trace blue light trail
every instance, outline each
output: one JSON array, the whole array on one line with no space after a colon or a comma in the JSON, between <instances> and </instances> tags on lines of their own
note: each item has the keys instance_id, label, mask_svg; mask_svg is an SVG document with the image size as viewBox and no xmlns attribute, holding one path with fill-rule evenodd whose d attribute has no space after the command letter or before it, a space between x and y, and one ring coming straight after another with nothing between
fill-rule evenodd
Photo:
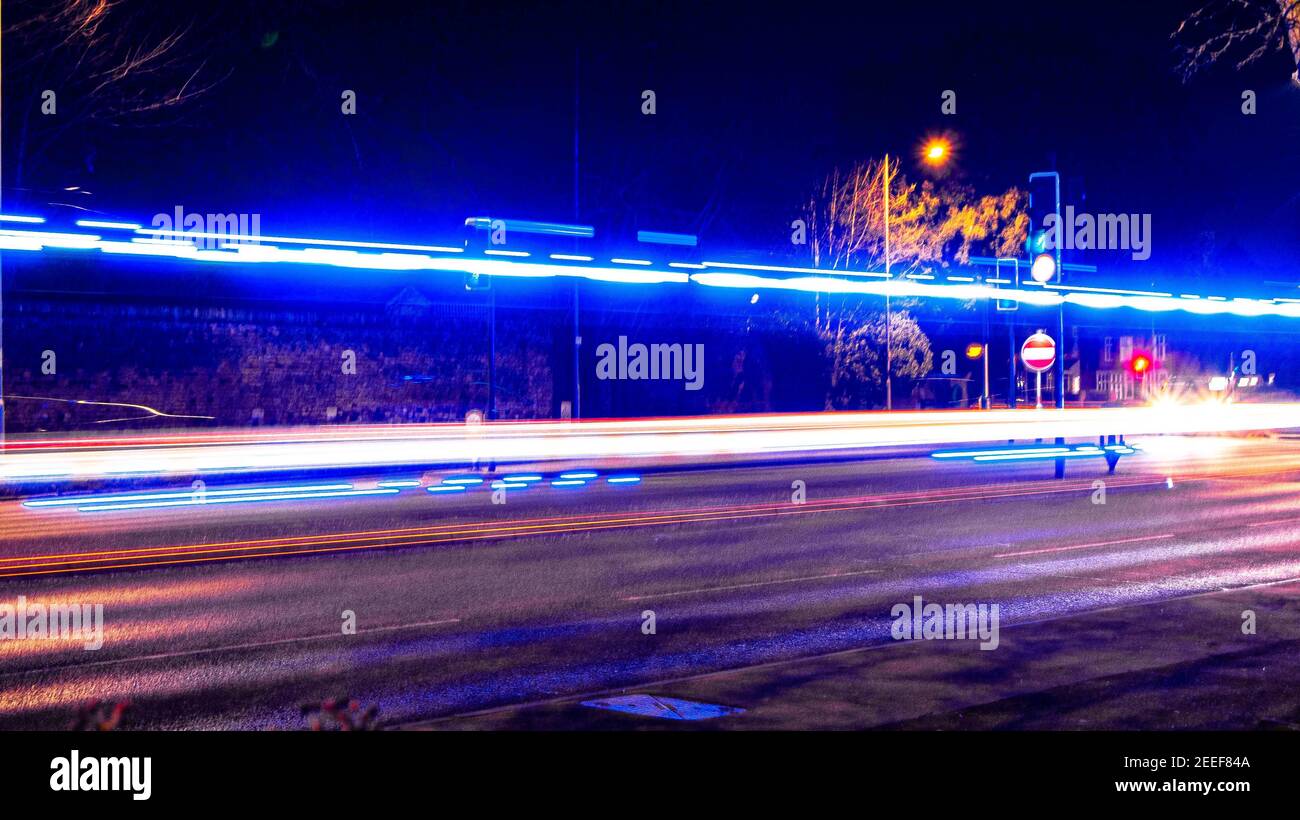
<instances>
[{"instance_id":1,"label":"blue light trail","mask_svg":"<svg viewBox=\"0 0 1300 820\"><path fill-rule=\"evenodd\" d=\"M1131 455L1140 451L1136 448L1124 444L1103 446L1090 444L1068 446L1040 447L1012 446L989 449L971 449L932 452L930 457L941 460L968 460L974 462L998 462L1046 460L1104 456L1108 452L1118 455Z\"/></svg>"},{"instance_id":2,"label":"blue light trail","mask_svg":"<svg viewBox=\"0 0 1300 820\"><path fill-rule=\"evenodd\" d=\"M105 503L155 501L190 498L258 495L273 494L290 495L315 492L349 490L353 488L353 484L319 484L262 488L258 487L233 489L191 490L167 492L99 495L82 495L24 501L23 506L31 508L43 508Z\"/></svg>"},{"instance_id":3,"label":"blue light trail","mask_svg":"<svg viewBox=\"0 0 1300 820\"><path fill-rule=\"evenodd\" d=\"M487 250L492 259L467 255L464 247L357 241L307 237L263 236L133 227L135 223L79 220L78 225L125 229L140 235L128 241L107 240L92 234L0 228L0 250L40 252L50 249L175 258L188 261L238 263L291 263L381 271L425 271L521 278L569 277L622 284L694 284L718 288L848 294L970 301L998 300L1048 308L1066 305L1095 310L1132 309L1154 313L1176 311L1195 315L1300 318L1300 301L1289 297L1247 298L1066 285L997 288L991 278L980 283L967 276L947 276L947 283L936 283L933 276L894 277L879 271L840 270L718 261L695 263L669 260L664 271L647 259L616 257L606 266L595 264L589 255L549 253L552 262L518 261L526 251ZM44 216L0 215L0 222L45 223ZM199 240L221 240L221 250L206 249Z\"/></svg>"},{"instance_id":4,"label":"blue light trail","mask_svg":"<svg viewBox=\"0 0 1300 820\"><path fill-rule=\"evenodd\" d=\"M221 504L279 501L296 501L310 499L342 498L397 494L401 491L397 489L369 489L367 490L348 490L325 492L285 493L266 495L250 495L234 497L208 498L197 497L186 500L172 501L116 503L104 504L99 503L78 507L77 512L95 512L119 510L149 509L188 506L200 507Z\"/></svg>"}]
</instances>

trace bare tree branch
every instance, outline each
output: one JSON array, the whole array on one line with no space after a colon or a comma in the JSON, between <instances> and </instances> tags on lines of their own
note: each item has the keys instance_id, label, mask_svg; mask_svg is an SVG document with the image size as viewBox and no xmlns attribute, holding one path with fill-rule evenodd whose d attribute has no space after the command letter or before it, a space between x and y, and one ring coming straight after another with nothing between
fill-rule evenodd
<instances>
[{"instance_id":1,"label":"bare tree branch","mask_svg":"<svg viewBox=\"0 0 1300 820\"><path fill-rule=\"evenodd\" d=\"M88 146L93 144L95 131L88 125L147 127L169 118L231 75L211 70L211 62L203 53L210 45L196 36L197 31L216 30L211 21L200 17L201 12L177 5L164 15L114 0L22 0L5 4L6 70L14 77L25 106L40 106L42 93L48 89L57 94L58 116L31 117L31 108L24 109L24 136L20 142L13 178L15 187L20 188L52 144L74 138Z\"/></svg>"},{"instance_id":2,"label":"bare tree branch","mask_svg":"<svg viewBox=\"0 0 1300 820\"><path fill-rule=\"evenodd\" d=\"M1183 56L1178 68L1185 82L1202 69L1236 54L1234 68L1240 70L1276 50L1289 51L1296 69L1292 76L1293 81L1300 85L1300 0L1215 0L1194 11L1180 23L1171 36L1176 41L1182 43Z\"/></svg>"}]
</instances>

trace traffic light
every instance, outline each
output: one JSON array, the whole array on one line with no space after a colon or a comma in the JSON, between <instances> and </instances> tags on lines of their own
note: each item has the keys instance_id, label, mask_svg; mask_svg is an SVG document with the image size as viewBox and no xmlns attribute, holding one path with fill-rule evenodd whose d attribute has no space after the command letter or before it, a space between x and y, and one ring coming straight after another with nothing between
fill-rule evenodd
<instances>
[{"instance_id":1,"label":"traffic light","mask_svg":"<svg viewBox=\"0 0 1300 820\"><path fill-rule=\"evenodd\" d=\"M1053 252L1042 252L1033 257L1030 274L1033 280L1041 284L1045 284L1052 281L1056 275L1056 260Z\"/></svg>"},{"instance_id":2,"label":"traffic light","mask_svg":"<svg viewBox=\"0 0 1300 820\"><path fill-rule=\"evenodd\" d=\"M1014 290L1019 290L1021 284L1020 273L1020 260L1015 258L997 258L995 262L995 274L989 281L993 283L995 290L1005 289ZM995 308L998 312L1017 311L1019 307L1019 300L1012 300L996 299Z\"/></svg>"},{"instance_id":3,"label":"traffic light","mask_svg":"<svg viewBox=\"0 0 1300 820\"><path fill-rule=\"evenodd\" d=\"M1035 258L1039 255L1052 251L1052 244L1050 236L1051 231L1040 224L1030 231L1026 244L1027 252L1031 258ZM1048 211L1047 213L1055 213L1052 211ZM1046 214L1041 215L1045 218Z\"/></svg>"},{"instance_id":4,"label":"traffic light","mask_svg":"<svg viewBox=\"0 0 1300 820\"><path fill-rule=\"evenodd\" d=\"M1059 223L1059 198L1058 183L1055 173L1031 174L1028 189L1028 206L1029 228L1025 247L1030 261L1030 278L1039 284L1060 283L1059 258L1059 232L1062 227Z\"/></svg>"}]
</instances>

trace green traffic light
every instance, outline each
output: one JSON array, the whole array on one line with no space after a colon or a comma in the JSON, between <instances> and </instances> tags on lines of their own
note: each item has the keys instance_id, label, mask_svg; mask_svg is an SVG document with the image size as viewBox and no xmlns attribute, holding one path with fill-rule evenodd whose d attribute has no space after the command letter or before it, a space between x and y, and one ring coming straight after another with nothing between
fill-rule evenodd
<instances>
[{"instance_id":1,"label":"green traffic light","mask_svg":"<svg viewBox=\"0 0 1300 820\"><path fill-rule=\"evenodd\" d=\"M1041 228L1031 232L1027 240L1026 247L1031 257L1050 251L1050 231L1046 228Z\"/></svg>"}]
</instances>

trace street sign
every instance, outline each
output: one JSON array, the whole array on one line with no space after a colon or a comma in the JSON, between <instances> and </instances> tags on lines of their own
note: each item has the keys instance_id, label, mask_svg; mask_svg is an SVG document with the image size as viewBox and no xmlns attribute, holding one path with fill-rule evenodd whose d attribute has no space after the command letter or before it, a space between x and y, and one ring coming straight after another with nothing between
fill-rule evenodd
<instances>
[{"instance_id":1,"label":"street sign","mask_svg":"<svg viewBox=\"0 0 1300 820\"><path fill-rule=\"evenodd\" d=\"M1053 339L1040 330L1026 339L1021 348L1021 358L1027 369L1036 374L1036 409L1042 409L1042 373L1051 368L1056 360L1056 347Z\"/></svg>"},{"instance_id":2,"label":"street sign","mask_svg":"<svg viewBox=\"0 0 1300 820\"><path fill-rule=\"evenodd\" d=\"M1056 360L1056 345L1054 339L1042 332L1037 332L1026 339L1021 349L1021 359L1027 369L1033 372L1040 373L1051 369Z\"/></svg>"}]
</instances>

